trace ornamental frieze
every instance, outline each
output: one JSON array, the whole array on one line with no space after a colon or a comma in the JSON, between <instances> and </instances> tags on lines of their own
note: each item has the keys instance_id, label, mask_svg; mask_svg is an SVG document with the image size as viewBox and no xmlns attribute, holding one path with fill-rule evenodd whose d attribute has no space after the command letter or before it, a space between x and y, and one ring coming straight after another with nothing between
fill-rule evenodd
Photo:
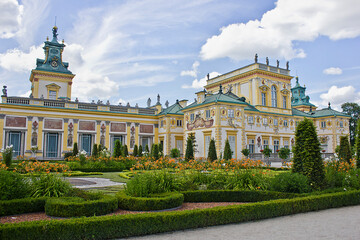
<instances>
[{"instance_id":1,"label":"ornamental frieze","mask_svg":"<svg viewBox=\"0 0 360 240\"><path fill-rule=\"evenodd\" d=\"M187 123L187 128L190 132L193 129L201 127L209 128L210 127L213 125L214 119L206 120L202 119L204 118L197 117L194 121L193 123Z\"/></svg>"}]
</instances>

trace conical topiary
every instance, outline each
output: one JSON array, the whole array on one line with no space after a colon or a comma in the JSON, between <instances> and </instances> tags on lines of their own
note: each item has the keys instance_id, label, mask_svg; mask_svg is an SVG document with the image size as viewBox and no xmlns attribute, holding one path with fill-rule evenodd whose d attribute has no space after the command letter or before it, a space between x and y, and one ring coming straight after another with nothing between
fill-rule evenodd
<instances>
[{"instance_id":1,"label":"conical topiary","mask_svg":"<svg viewBox=\"0 0 360 240\"><path fill-rule=\"evenodd\" d=\"M228 140L227 138L225 142L224 155L224 159L227 160L231 159L232 157L232 153L230 145Z\"/></svg>"},{"instance_id":2,"label":"conical topiary","mask_svg":"<svg viewBox=\"0 0 360 240\"><path fill-rule=\"evenodd\" d=\"M213 161L217 159L217 156L215 144L215 140L213 139L211 139L209 144L208 155L208 159L211 161Z\"/></svg>"}]
</instances>

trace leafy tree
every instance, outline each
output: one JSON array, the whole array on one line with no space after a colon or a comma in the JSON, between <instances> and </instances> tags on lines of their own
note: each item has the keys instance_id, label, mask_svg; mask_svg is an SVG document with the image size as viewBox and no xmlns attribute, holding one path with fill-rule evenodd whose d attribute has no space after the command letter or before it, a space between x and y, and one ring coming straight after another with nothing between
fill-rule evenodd
<instances>
[{"instance_id":1,"label":"leafy tree","mask_svg":"<svg viewBox=\"0 0 360 240\"><path fill-rule=\"evenodd\" d=\"M292 171L305 175L308 179L310 185L312 189L320 189L324 186L325 180L325 173L323 161L321 157L321 152L320 143L316 131L316 129L312 121L304 117L304 120L300 122L296 128L295 133L295 137L294 158Z\"/></svg>"},{"instance_id":2,"label":"leafy tree","mask_svg":"<svg viewBox=\"0 0 360 240\"><path fill-rule=\"evenodd\" d=\"M122 154L121 149L121 145L120 140L116 140L115 143L113 155L115 157L120 157Z\"/></svg>"},{"instance_id":3,"label":"leafy tree","mask_svg":"<svg viewBox=\"0 0 360 240\"><path fill-rule=\"evenodd\" d=\"M140 145L138 151L138 156L141 157L142 157L142 151L143 153L142 145Z\"/></svg>"},{"instance_id":4,"label":"leafy tree","mask_svg":"<svg viewBox=\"0 0 360 240\"><path fill-rule=\"evenodd\" d=\"M122 155L123 157L127 157L129 155L128 152L128 148L126 144L124 146L123 144L122 151Z\"/></svg>"},{"instance_id":5,"label":"leafy tree","mask_svg":"<svg viewBox=\"0 0 360 240\"><path fill-rule=\"evenodd\" d=\"M76 156L77 155L79 151L78 150L78 145L76 141L73 145L73 156Z\"/></svg>"},{"instance_id":6,"label":"leafy tree","mask_svg":"<svg viewBox=\"0 0 360 240\"><path fill-rule=\"evenodd\" d=\"M92 154L93 157L98 157L98 146L99 145L95 144L93 145Z\"/></svg>"},{"instance_id":7,"label":"leafy tree","mask_svg":"<svg viewBox=\"0 0 360 240\"><path fill-rule=\"evenodd\" d=\"M267 146L263 149L262 154L267 158L269 158L272 152L272 150Z\"/></svg>"},{"instance_id":8,"label":"leafy tree","mask_svg":"<svg viewBox=\"0 0 360 240\"><path fill-rule=\"evenodd\" d=\"M224 159L227 160L231 159L232 157L232 153L230 145L228 140L227 138L225 142L224 153Z\"/></svg>"},{"instance_id":9,"label":"leafy tree","mask_svg":"<svg viewBox=\"0 0 360 240\"><path fill-rule=\"evenodd\" d=\"M173 148L172 150L171 148L170 157L173 158L177 158L180 156L180 152L179 149L175 148Z\"/></svg>"},{"instance_id":10,"label":"leafy tree","mask_svg":"<svg viewBox=\"0 0 360 240\"><path fill-rule=\"evenodd\" d=\"M356 162L357 168L360 168L360 118L357 123L356 135L355 140L355 152Z\"/></svg>"},{"instance_id":11,"label":"leafy tree","mask_svg":"<svg viewBox=\"0 0 360 240\"><path fill-rule=\"evenodd\" d=\"M159 149L158 144L153 144L152 146L151 155L153 158L158 159L159 157Z\"/></svg>"},{"instance_id":12,"label":"leafy tree","mask_svg":"<svg viewBox=\"0 0 360 240\"><path fill-rule=\"evenodd\" d=\"M194 148L193 141L191 135L193 134L190 134L187 139L186 149L185 156L185 160L188 161L192 159L194 159Z\"/></svg>"},{"instance_id":13,"label":"leafy tree","mask_svg":"<svg viewBox=\"0 0 360 240\"><path fill-rule=\"evenodd\" d=\"M133 152L133 156L136 157L138 156L138 146L135 144Z\"/></svg>"},{"instance_id":14,"label":"leafy tree","mask_svg":"<svg viewBox=\"0 0 360 240\"><path fill-rule=\"evenodd\" d=\"M343 104L342 103L341 107L344 113L350 115L349 125L350 141L352 147L355 143L355 136L356 132L357 122L360 117L360 106L356 103L351 103L347 102Z\"/></svg>"},{"instance_id":15,"label":"leafy tree","mask_svg":"<svg viewBox=\"0 0 360 240\"><path fill-rule=\"evenodd\" d=\"M241 151L243 155L247 158L248 157L250 153L249 149L245 148L246 149L242 149L242 151Z\"/></svg>"},{"instance_id":16,"label":"leafy tree","mask_svg":"<svg viewBox=\"0 0 360 240\"><path fill-rule=\"evenodd\" d=\"M290 155L290 149L288 148L283 148L285 147L279 149L279 153L278 153L280 158L282 159L282 163L283 165L285 161Z\"/></svg>"},{"instance_id":17,"label":"leafy tree","mask_svg":"<svg viewBox=\"0 0 360 240\"><path fill-rule=\"evenodd\" d=\"M209 144L208 155L208 159L212 161L216 160L217 158L216 148L215 144L215 140L213 139L211 139Z\"/></svg>"},{"instance_id":18,"label":"leafy tree","mask_svg":"<svg viewBox=\"0 0 360 240\"><path fill-rule=\"evenodd\" d=\"M340 143L339 156L338 154L339 158L340 161L344 161L350 163L351 155L350 145L348 140L348 136L341 136L340 139Z\"/></svg>"}]
</instances>

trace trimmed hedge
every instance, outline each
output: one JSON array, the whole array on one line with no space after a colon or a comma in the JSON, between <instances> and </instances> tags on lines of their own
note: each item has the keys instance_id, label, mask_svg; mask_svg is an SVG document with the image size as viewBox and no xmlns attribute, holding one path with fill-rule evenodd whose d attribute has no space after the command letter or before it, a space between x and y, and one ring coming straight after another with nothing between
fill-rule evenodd
<instances>
[{"instance_id":1,"label":"trimmed hedge","mask_svg":"<svg viewBox=\"0 0 360 240\"><path fill-rule=\"evenodd\" d=\"M104 196L97 200L86 200L82 198L76 197L70 197L56 198L48 199L45 204L45 213L50 216L63 217L74 217L87 216L102 215L110 213L115 211L118 207L118 202L117 198L109 196Z\"/></svg>"},{"instance_id":2,"label":"trimmed hedge","mask_svg":"<svg viewBox=\"0 0 360 240\"><path fill-rule=\"evenodd\" d=\"M121 191L116 194L118 199L119 207L120 209L138 211L143 211L158 210L169 209L181 206L184 200L183 194L179 193L173 193L175 192L170 193L160 194L156 196L152 197L134 197L126 195L125 191Z\"/></svg>"},{"instance_id":3,"label":"trimmed hedge","mask_svg":"<svg viewBox=\"0 0 360 240\"><path fill-rule=\"evenodd\" d=\"M245 191L222 190L203 190L201 191L186 191L182 192L184 196L184 202L255 202L272 200L277 199L285 199L298 197L302 195L291 193L287 193L268 191L251 191L243 190Z\"/></svg>"},{"instance_id":4,"label":"trimmed hedge","mask_svg":"<svg viewBox=\"0 0 360 240\"><path fill-rule=\"evenodd\" d=\"M5 216L19 214L24 213L39 212L44 211L45 202L47 198L22 198L24 199L4 200L0 201L0 216Z\"/></svg>"},{"instance_id":5,"label":"trimmed hedge","mask_svg":"<svg viewBox=\"0 0 360 240\"><path fill-rule=\"evenodd\" d=\"M347 192L328 194L290 199L283 199L238 205L193 210L137 214L107 216L84 218L80 218L65 220L40 221L5 224L0 225L0 239L42 239L46 240L59 239L110 239L158 233L172 231L217 225L258 220L293 214L319 210L360 204L360 191L349 191Z\"/></svg>"}]
</instances>

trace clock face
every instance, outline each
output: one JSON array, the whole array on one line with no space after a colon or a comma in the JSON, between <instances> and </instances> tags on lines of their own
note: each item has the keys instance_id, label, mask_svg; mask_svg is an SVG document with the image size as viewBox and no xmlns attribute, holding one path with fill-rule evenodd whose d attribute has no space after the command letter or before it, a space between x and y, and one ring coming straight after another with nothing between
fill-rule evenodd
<instances>
[{"instance_id":1,"label":"clock face","mask_svg":"<svg viewBox=\"0 0 360 240\"><path fill-rule=\"evenodd\" d=\"M55 60L51 62L51 66L54 67L54 68L58 66L57 60L56 62Z\"/></svg>"}]
</instances>

